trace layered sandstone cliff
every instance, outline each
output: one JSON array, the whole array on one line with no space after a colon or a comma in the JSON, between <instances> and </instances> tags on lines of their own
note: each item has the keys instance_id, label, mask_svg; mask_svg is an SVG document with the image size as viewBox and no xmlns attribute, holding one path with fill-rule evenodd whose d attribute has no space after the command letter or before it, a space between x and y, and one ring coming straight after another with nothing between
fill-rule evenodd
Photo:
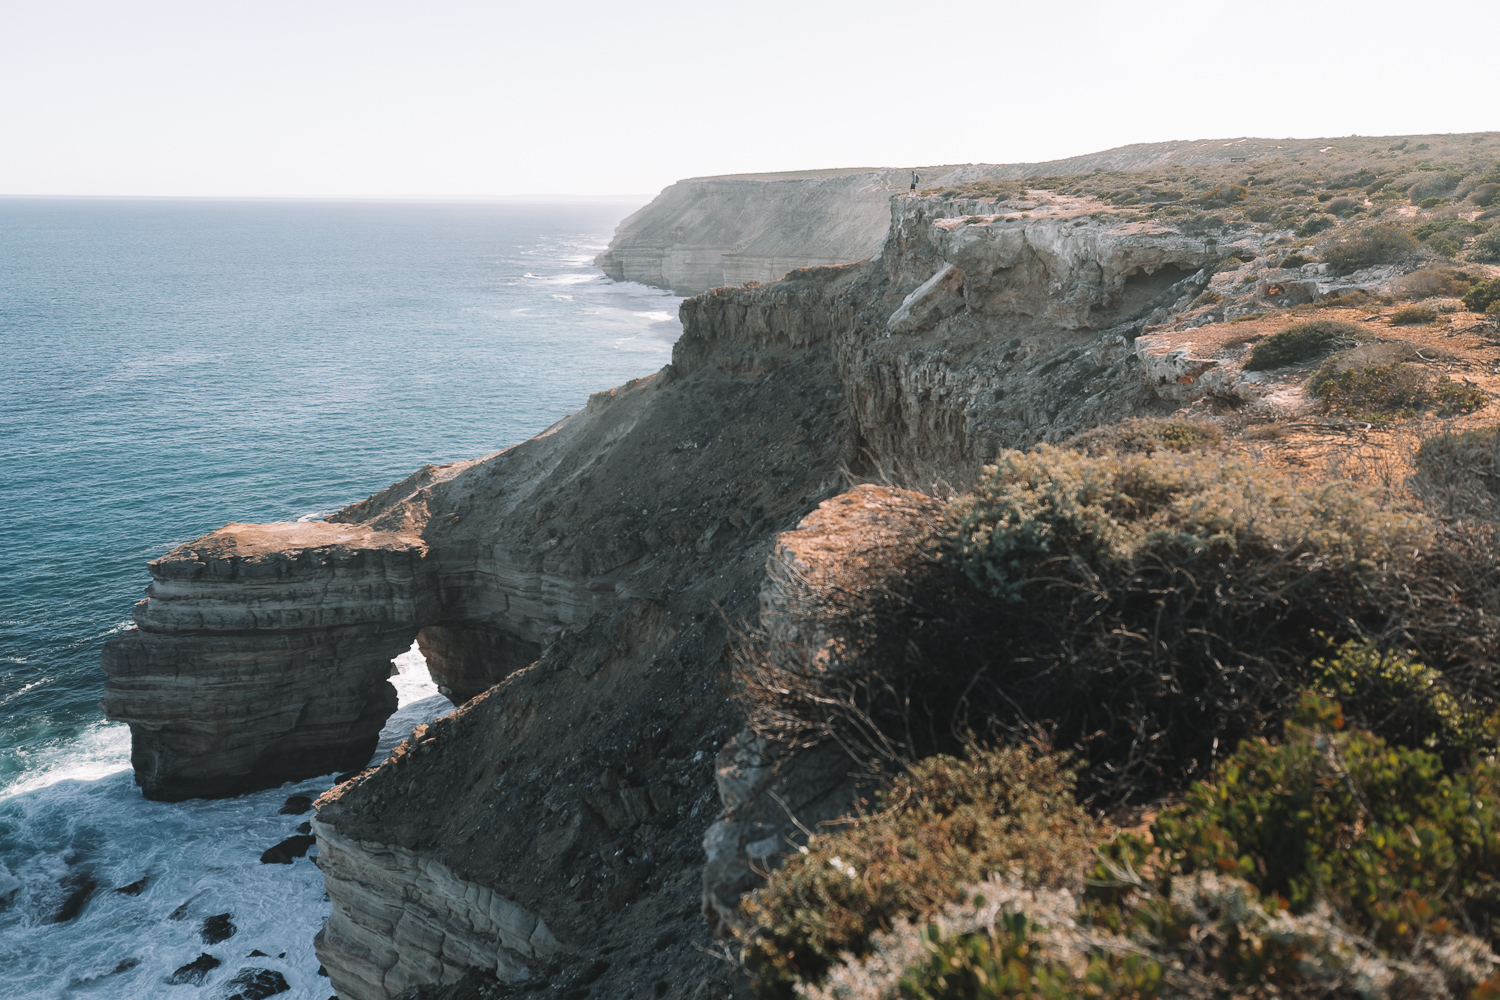
<instances>
[{"instance_id":1,"label":"layered sandstone cliff","mask_svg":"<svg viewBox=\"0 0 1500 1000\"><path fill-rule=\"evenodd\" d=\"M431 598L425 544L418 534L353 525L300 523L269 525L231 524L151 562L149 597L135 607L136 628L107 645L102 664L108 679L102 706L108 717L131 725L134 775L148 798L169 799L229 795L366 764L386 719L396 708L396 692L389 682L392 658L411 644L411 627Z\"/></svg>"},{"instance_id":2,"label":"layered sandstone cliff","mask_svg":"<svg viewBox=\"0 0 1500 1000\"><path fill-rule=\"evenodd\" d=\"M732 810L710 846L721 874L709 887L709 909L723 925L739 883L787 833L781 815L836 813L849 779L836 755L823 758L815 791L767 799L780 780L742 739L720 758L740 726L722 654L728 634L775 613L761 609L766 561L777 536L857 478L891 477L911 484L964 483L998 448L1059 439L1101 422L1176 407L1145 379L1131 338L1199 295L1217 251L1198 236L1120 217L1104 206L1041 194L1005 203L899 198L887 206L889 236L874 260L798 270L772 285L720 288L683 303L684 334L662 373L592 397L586 407L524 444L470 463L422 472L317 526L267 526L252 557L228 544L234 525L171 554L139 615L140 628L111 647L106 706L125 719L172 794L217 794L280 773L240 746L292 747L309 774L347 765L347 741L301 741L326 718L349 718L345 740L381 720L382 658L417 639L453 699L486 692L323 800L316 823L333 913L318 950L341 998L382 1000L421 980L451 982L469 968L563 984L585 976L607 995L710 996L733 989L731 971L704 953L702 834L722 809L714 771ZM240 726L251 694L234 685L236 663L253 663L258 715L277 722ZM184 735L208 732L225 747L194 763L199 747ZM342 715L305 695L302 682L329 692ZM797 544L784 540L775 564L796 565ZM146 711L158 691L171 714Z\"/></svg>"}]
</instances>

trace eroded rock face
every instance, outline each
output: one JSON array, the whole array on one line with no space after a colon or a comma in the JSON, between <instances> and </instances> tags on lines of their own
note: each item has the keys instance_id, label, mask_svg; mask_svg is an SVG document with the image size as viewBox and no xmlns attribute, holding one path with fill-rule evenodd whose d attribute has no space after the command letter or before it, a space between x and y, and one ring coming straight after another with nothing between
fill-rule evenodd
<instances>
[{"instance_id":1,"label":"eroded rock face","mask_svg":"<svg viewBox=\"0 0 1500 1000\"><path fill-rule=\"evenodd\" d=\"M822 503L792 530L780 534L768 558L760 598L760 650L779 665L808 670L830 669L830 649L841 642L840 622L868 612L869 595L887 587L915 561L942 516L942 504L922 493L863 484ZM703 910L714 935L727 938L740 924L738 900L805 840L807 832L849 813L860 793L877 783L868 761L858 761L832 740L794 747L752 727L742 730L721 752L716 763L716 782L723 811L704 836Z\"/></svg>"},{"instance_id":2,"label":"eroded rock face","mask_svg":"<svg viewBox=\"0 0 1500 1000\"><path fill-rule=\"evenodd\" d=\"M353 842L328 825L313 821L320 852L319 861L334 910L314 943L339 997L392 996L413 985L455 982L473 967L490 971L506 981L525 974L529 965L562 953L563 948L540 917L480 884L459 877L444 865L397 845Z\"/></svg>"},{"instance_id":3,"label":"eroded rock face","mask_svg":"<svg viewBox=\"0 0 1500 1000\"><path fill-rule=\"evenodd\" d=\"M136 628L108 643L101 661L107 677L102 707L107 717L130 724L135 779L149 798L172 800L232 795L332 771L363 766L374 749L381 728L397 703L390 681L391 659L410 645L429 595L425 543L416 535L349 525L299 523L275 525L232 524L151 562L150 596L135 608Z\"/></svg>"}]
</instances>

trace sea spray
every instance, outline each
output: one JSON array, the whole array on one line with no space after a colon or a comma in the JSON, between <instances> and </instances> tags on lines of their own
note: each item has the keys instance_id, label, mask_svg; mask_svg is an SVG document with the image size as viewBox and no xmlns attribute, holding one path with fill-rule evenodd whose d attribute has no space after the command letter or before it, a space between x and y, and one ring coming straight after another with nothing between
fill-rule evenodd
<instances>
[{"instance_id":1,"label":"sea spray","mask_svg":"<svg viewBox=\"0 0 1500 1000\"><path fill-rule=\"evenodd\" d=\"M0 793L0 959L6 1000L36 1000L80 996L140 1000L196 990L165 985L174 972L206 953L219 960L198 986L205 996L216 996L243 969L268 969L281 974L289 985L288 1000L325 1000L330 991L311 944L329 909L320 873L308 857L287 864L262 864L260 854L296 832L312 813L280 813L290 795L315 797L332 784L328 775L233 799L156 803L141 797L129 768L129 734L125 726L99 723ZM413 728L452 709L439 694L415 645L395 661L399 707L384 729L373 762L383 759ZM215 944L204 943L204 921L228 912L233 935Z\"/></svg>"}]
</instances>

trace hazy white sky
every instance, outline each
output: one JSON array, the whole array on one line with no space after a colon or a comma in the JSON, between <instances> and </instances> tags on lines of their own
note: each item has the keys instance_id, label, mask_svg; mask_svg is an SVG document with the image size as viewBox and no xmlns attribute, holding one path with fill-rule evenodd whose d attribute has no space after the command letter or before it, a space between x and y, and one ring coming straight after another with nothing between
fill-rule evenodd
<instances>
[{"instance_id":1,"label":"hazy white sky","mask_svg":"<svg viewBox=\"0 0 1500 1000\"><path fill-rule=\"evenodd\" d=\"M1378 134L1500 130L1499 4L1494 0L1239 2L818 2L462 2L131 0L0 0L0 194L306 196L359 197L651 193L676 179L700 174L842 166L1040 160L1140 141L1209 137Z\"/></svg>"}]
</instances>

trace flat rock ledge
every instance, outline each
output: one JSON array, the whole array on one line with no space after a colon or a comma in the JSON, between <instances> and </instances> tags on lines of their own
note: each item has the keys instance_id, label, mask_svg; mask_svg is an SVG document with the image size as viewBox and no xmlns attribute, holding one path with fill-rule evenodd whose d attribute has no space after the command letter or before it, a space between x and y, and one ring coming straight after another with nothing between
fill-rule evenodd
<instances>
[{"instance_id":1,"label":"flat rock ledge","mask_svg":"<svg viewBox=\"0 0 1500 1000\"><path fill-rule=\"evenodd\" d=\"M109 642L101 659L107 678L101 708L108 717L131 726L134 776L148 798L172 801L195 797L226 797L320 774L363 767L373 753L381 727L396 707L391 660L411 645L427 587L423 566L427 546L417 536L353 525L314 522L261 525L229 524L150 563L149 597L135 606L135 628Z\"/></svg>"}]
</instances>

